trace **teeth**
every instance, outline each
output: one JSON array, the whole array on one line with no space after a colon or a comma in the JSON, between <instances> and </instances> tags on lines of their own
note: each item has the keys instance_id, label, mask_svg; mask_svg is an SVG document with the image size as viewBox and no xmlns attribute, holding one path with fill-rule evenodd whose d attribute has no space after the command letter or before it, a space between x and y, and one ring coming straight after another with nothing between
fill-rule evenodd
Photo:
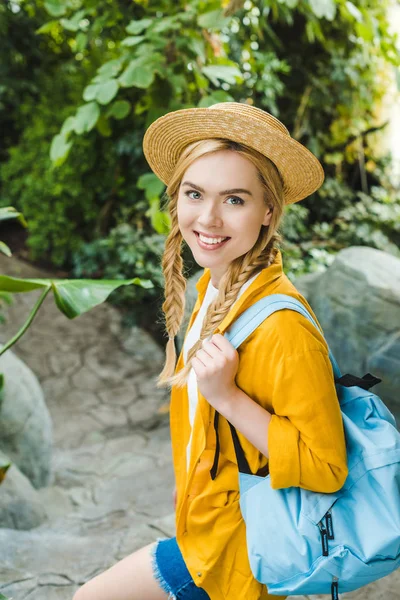
<instances>
[{"instance_id":1,"label":"teeth","mask_svg":"<svg viewBox=\"0 0 400 600\"><path fill-rule=\"evenodd\" d=\"M211 244L216 244L221 242L227 239L228 238L206 238L200 234L199 233L199 237L204 243Z\"/></svg>"}]
</instances>

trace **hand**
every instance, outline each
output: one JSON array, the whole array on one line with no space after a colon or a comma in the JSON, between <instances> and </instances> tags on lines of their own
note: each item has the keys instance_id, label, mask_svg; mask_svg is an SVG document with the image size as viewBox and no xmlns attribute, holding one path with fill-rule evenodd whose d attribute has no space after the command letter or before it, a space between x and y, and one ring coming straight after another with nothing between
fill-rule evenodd
<instances>
[{"instance_id":1,"label":"hand","mask_svg":"<svg viewBox=\"0 0 400 600\"><path fill-rule=\"evenodd\" d=\"M200 392L213 407L217 409L232 397L232 392L236 387L235 379L239 364L239 354L232 344L222 335L218 333L212 336L210 341L203 340L203 347L197 351L195 355L192 359L192 365L196 375L198 388Z\"/></svg>"}]
</instances>

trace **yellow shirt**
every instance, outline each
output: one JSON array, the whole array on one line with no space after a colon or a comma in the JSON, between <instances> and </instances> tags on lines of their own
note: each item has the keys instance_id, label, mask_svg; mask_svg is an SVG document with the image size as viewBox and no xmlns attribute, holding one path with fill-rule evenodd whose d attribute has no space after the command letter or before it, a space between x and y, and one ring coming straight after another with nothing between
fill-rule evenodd
<instances>
[{"instance_id":1,"label":"yellow shirt","mask_svg":"<svg viewBox=\"0 0 400 600\"><path fill-rule=\"evenodd\" d=\"M315 491L330 493L341 488L347 476L347 460L343 424L326 343L323 337L305 317L293 311L282 310L270 316L238 347L239 365L235 381L237 386L273 415L268 428L269 461L237 430L238 436L252 472L269 472L273 489L295 486ZM252 576L247 553L245 524L240 512L238 469L229 424L221 414L219 421L220 453L217 477L212 481L210 474L215 452L216 440L213 424L215 410L199 392L197 413L194 420L190 464L186 466L186 449L190 434L187 386L180 389L173 387L171 391L170 420L173 460L177 488L176 531L177 542L189 571L196 585L205 589L212 600L240 600L279 599L285 596L269 595L266 587ZM318 323L311 307L283 272L281 252L277 253L274 263L263 270L231 309L214 333L223 334L240 314L261 298L274 293L287 294L301 301ZM210 271L207 267L196 285L198 296L187 328L186 335L200 308L210 277ZM174 373L183 367L182 351ZM274 518L266 508L264 518Z\"/></svg>"}]
</instances>

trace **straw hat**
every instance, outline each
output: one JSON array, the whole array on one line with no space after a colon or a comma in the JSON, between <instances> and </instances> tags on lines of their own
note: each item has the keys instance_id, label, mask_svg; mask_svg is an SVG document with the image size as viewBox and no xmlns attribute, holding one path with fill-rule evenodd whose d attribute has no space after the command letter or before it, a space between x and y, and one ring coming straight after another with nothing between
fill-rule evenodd
<instances>
[{"instance_id":1,"label":"straw hat","mask_svg":"<svg viewBox=\"0 0 400 600\"><path fill-rule=\"evenodd\" d=\"M153 172L167 185L172 175L179 157L185 147L192 142L208 138L222 138L245 144L266 156L277 166L283 180L285 203L290 204L306 198L322 185L324 178L324 171L318 159L304 146L291 137L286 127L276 118L265 111L245 103L229 102L221 102L206 108L193 108L176 110L159 118L148 127L143 140L143 148L145 156Z\"/></svg>"}]
</instances>

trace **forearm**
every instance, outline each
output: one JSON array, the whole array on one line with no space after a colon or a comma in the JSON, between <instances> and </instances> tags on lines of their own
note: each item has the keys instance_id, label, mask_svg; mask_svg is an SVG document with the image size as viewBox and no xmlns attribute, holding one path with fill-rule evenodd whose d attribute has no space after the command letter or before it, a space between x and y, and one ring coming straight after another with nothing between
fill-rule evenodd
<instances>
[{"instance_id":1,"label":"forearm","mask_svg":"<svg viewBox=\"0 0 400 600\"><path fill-rule=\"evenodd\" d=\"M268 431L271 415L268 411L255 402L255 401L239 388L235 386L225 401L220 403L217 410L223 416L254 446L266 457L269 458L268 447Z\"/></svg>"}]
</instances>

